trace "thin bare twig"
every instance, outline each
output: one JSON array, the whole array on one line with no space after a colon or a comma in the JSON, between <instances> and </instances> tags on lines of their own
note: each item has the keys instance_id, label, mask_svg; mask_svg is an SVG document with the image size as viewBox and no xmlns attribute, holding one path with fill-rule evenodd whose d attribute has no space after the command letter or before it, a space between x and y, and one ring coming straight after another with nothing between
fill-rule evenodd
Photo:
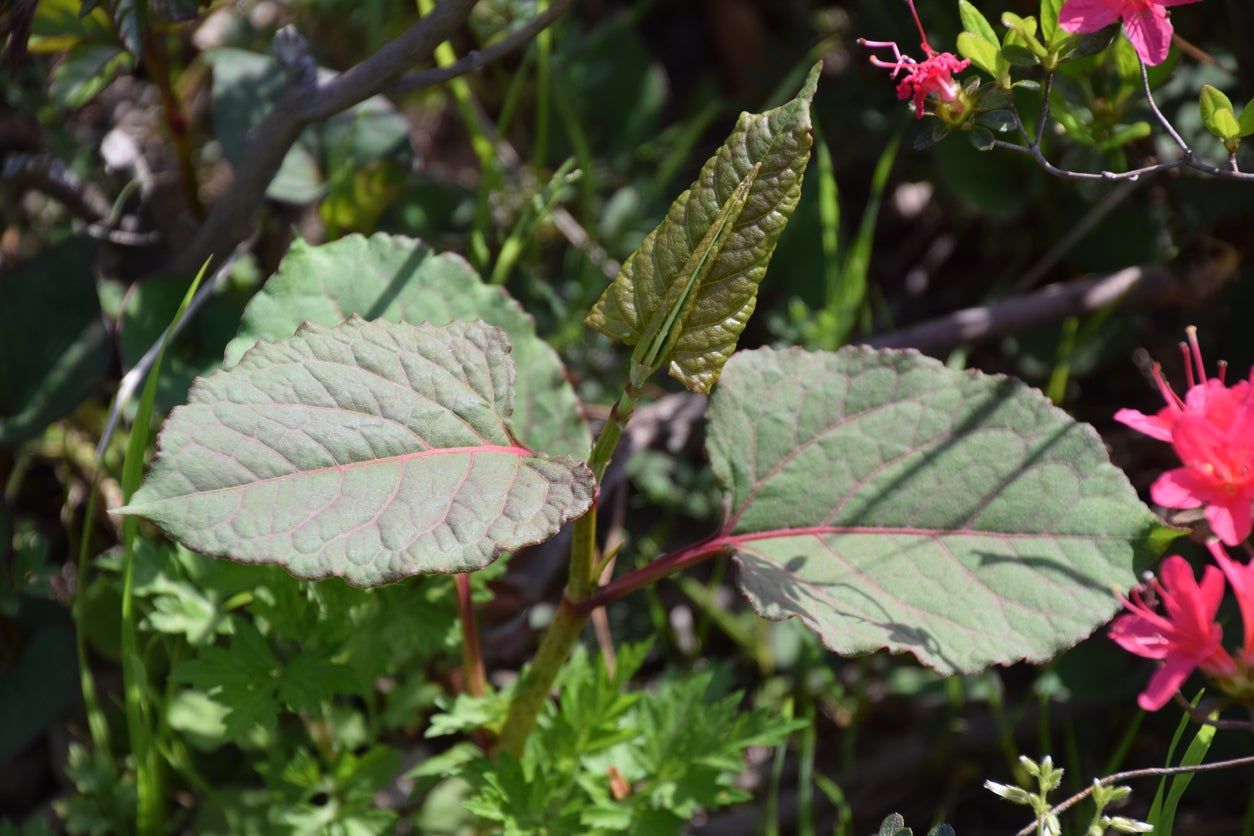
<instances>
[{"instance_id":1,"label":"thin bare twig","mask_svg":"<svg viewBox=\"0 0 1254 836\"><path fill-rule=\"evenodd\" d=\"M1099 172L1082 172L1060 168L1047 158L1041 148L1042 137L1049 123L1050 107L1049 98L1054 76L1047 73L1043 86L1042 106L1036 137L1030 138L1016 107L1011 107L1023 144L994 139L992 147L1030 156L1045 172L1061 179L1092 182L1104 182L1137 181L1144 177L1183 168L1188 168L1217 178L1245 182L1254 182L1254 174L1242 172L1236 164L1235 154L1230 156L1228 168L1221 168L1198 159L1195 153L1161 110L1153 96L1146 65L1142 61L1140 66L1144 91L1147 103L1157 122L1170 136L1182 153L1179 158L1150 165L1124 172L1103 171Z\"/></svg>"},{"instance_id":2,"label":"thin bare twig","mask_svg":"<svg viewBox=\"0 0 1254 836\"><path fill-rule=\"evenodd\" d=\"M1049 813L1057 815L1069 809L1090 796L1097 786L1106 786L1132 780L1149 777L1158 777L1179 774L1214 771L1248 765L1254 765L1254 755L1228 760L1190 766L1149 768L1116 773L1097 780L1095 783L1052 808ZM1037 821L1016 832L1015 836L1030 836L1037 828Z\"/></svg>"},{"instance_id":3,"label":"thin bare twig","mask_svg":"<svg viewBox=\"0 0 1254 836\"><path fill-rule=\"evenodd\" d=\"M575 0L557 0L543 12L501 39L481 50L472 51L450 66L414 72L404 76L391 87L393 93L403 93L444 83L452 79L475 72L511 53L530 44L536 36L560 18L573 4Z\"/></svg>"},{"instance_id":4,"label":"thin bare twig","mask_svg":"<svg viewBox=\"0 0 1254 836\"><path fill-rule=\"evenodd\" d=\"M42 192L63 205L76 216L93 224L100 224L110 216L112 206L104 191L96 184L82 179L63 161L51 156L40 154L14 153L5 159L0 178L20 191L29 189Z\"/></svg>"},{"instance_id":5,"label":"thin bare twig","mask_svg":"<svg viewBox=\"0 0 1254 836\"><path fill-rule=\"evenodd\" d=\"M265 192L285 156L306 126L326 119L394 86L411 66L425 60L467 20L477 0L442 0L407 31L353 67L330 79L319 80L316 73L302 71L310 64L299 39L287 35L283 48L283 63L289 79L284 91L254 131L234 173L232 184L214 205L192 241L174 261L175 272L192 273L208 260L232 249L248 237ZM464 66L466 73L475 68L473 61ZM448 79L442 74L430 77L440 81ZM494 58L504 54L504 50L491 53Z\"/></svg>"},{"instance_id":6,"label":"thin bare twig","mask_svg":"<svg viewBox=\"0 0 1254 836\"><path fill-rule=\"evenodd\" d=\"M1162 112L1154 98L1148 74L1148 69L1144 61L1139 61L1144 93L1147 103L1156 119L1172 138L1186 159L1192 160L1194 153L1192 149Z\"/></svg>"},{"instance_id":7,"label":"thin bare twig","mask_svg":"<svg viewBox=\"0 0 1254 836\"><path fill-rule=\"evenodd\" d=\"M1254 732L1254 722L1248 721L1211 719L1208 711L1200 705L1196 706L1189 702L1178 690L1173 696L1173 701L1197 723L1219 729L1227 729L1249 731Z\"/></svg>"}]
</instances>

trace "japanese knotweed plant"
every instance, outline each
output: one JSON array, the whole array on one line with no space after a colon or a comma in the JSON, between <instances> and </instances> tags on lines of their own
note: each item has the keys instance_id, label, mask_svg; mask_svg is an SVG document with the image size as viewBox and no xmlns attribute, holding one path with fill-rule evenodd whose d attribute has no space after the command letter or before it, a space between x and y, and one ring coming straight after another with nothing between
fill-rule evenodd
<instances>
[{"instance_id":1,"label":"japanese knotweed plant","mask_svg":"<svg viewBox=\"0 0 1254 836\"><path fill-rule=\"evenodd\" d=\"M1119 599L1173 536L1142 504L1091 428L1074 421L1040 393L1010 378L953 370L914 352L858 348L812 353L790 348L735 351L779 237L798 203L811 147L811 104L819 74L816 66L796 99L763 114L747 114L622 269L586 318L589 327L632 348L618 401L593 441L557 354L538 338L531 318L499 288L487 286L464 260L401 237L351 237L316 248L299 243L247 310L223 369L199 380L162 429L156 463L122 514L145 516L191 550L244 563L277 564L301 579L339 578L364 588L431 573L472 573L573 523L569 584L534 658L508 694L495 748L504 763L521 758L591 610L702 560L730 557L750 605L767 619L797 618L836 653L907 652L942 673L971 672L1020 660L1045 660L1087 636L1115 612ZM708 537L600 586L603 558L596 534L598 486L647 381L662 368L692 392L710 393L706 450L726 501L722 524Z\"/></svg>"}]
</instances>

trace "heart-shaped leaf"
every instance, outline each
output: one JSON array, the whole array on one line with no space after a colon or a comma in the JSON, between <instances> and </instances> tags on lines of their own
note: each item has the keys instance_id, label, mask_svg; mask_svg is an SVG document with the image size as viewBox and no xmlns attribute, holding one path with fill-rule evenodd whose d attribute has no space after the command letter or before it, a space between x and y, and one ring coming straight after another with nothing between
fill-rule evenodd
<instances>
[{"instance_id":1,"label":"heart-shaped leaf","mask_svg":"<svg viewBox=\"0 0 1254 836\"><path fill-rule=\"evenodd\" d=\"M253 347L236 366L202 379L192 388L189 405L174 409L159 438L157 463L125 512L150 518L191 549L244 562L280 564L299 578L342 577L355 586L372 586L418 574L465 572L485 567L502 553L545 540L589 507L597 487L589 470L571 459L541 456L515 442L508 428L516 372L504 332L480 322L417 326L351 318L337 328L304 325L294 338Z\"/></svg>"},{"instance_id":2,"label":"heart-shaped leaf","mask_svg":"<svg viewBox=\"0 0 1254 836\"><path fill-rule=\"evenodd\" d=\"M710 392L756 305L757 290L781 234L796 207L812 143L810 106L816 89L820 66L814 67L796 99L763 114L742 114L732 134L702 169L696 182L674 202L667 216L628 259L585 321L589 326L611 338L633 346L661 335L669 350L659 363L670 362L670 373L692 391ZM731 232L719 234L731 209Z\"/></svg>"},{"instance_id":3,"label":"heart-shaped leaf","mask_svg":"<svg viewBox=\"0 0 1254 836\"><path fill-rule=\"evenodd\" d=\"M378 233L370 238L352 234L329 244L314 246L295 241L276 273L248 305L237 337L226 349L226 363L233 366L257 340L275 341L292 335L304 321L333 327L353 313L365 318L442 325L454 321L482 320L505 331L513 348L512 355L518 367L513 425L516 435L529 447L547 454L585 458L592 442L558 354L536 335L534 321L503 289L486 285L466 261L453 253L436 253L421 241Z\"/></svg>"},{"instance_id":4,"label":"heart-shaped leaf","mask_svg":"<svg viewBox=\"0 0 1254 836\"><path fill-rule=\"evenodd\" d=\"M715 473L730 495L730 515L720 542L732 550L740 567L740 586L756 610L769 619L799 617L833 651L852 654L883 648L908 651L939 672L973 672L995 663L1045 659L1090 634L1119 605L1111 589L1128 587L1171 538L1108 458L1098 434L1051 405L1043 395L1012 379L952 370L917 353L850 348L836 353L760 350L736 355L711 402L708 446Z\"/></svg>"}]
</instances>

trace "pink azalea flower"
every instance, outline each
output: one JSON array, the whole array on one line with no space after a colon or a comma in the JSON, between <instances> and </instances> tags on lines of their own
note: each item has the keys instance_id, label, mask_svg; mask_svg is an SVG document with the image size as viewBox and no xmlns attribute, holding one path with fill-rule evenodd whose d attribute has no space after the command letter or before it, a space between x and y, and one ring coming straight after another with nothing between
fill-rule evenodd
<instances>
[{"instance_id":1,"label":"pink azalea flower","mask_svg":"<svg viewBox=\"0 0 1254 836\"><path fill-rule=\"evenodd\" d=\"M1185 413L1178 417L1172 430L1172 443L1184 466L1164 473L1151 487L1151 496L1156 503L1169 508L1185 509L1205 506L1205 515L1214 533L1227 545L1235 546L1246 540L1254 527L1252 512L1254 505L1254 387L1246 384L1234 405L1223 399L1221 408L1212 407L1203 415Z\"/></svg>"},{"instance_id":2,"label":"pink azalea flower","mask_svg":"<svg viewBox=\"0 0 1254 836\"><path fill-rule=\"evenodd\" d=\"M922 119L925 114L925 101L930 94L943 102L952 103L959 100L962 88L953 78L953 73L960 72L970 66L971 61L959 59L952 53L939 53L930 45L912 0L907 1L922 39L921 47L926 57L922 62L903 54L895 42L882 42L859 39L858 44L874 49L892 49L894 61L885 61L875 56L869 59L874 66L892 70L892 78L896 79L902 72L907 73L898 86L897 93L900 100L914 100L916 119Z\"/></svg>"},{"instance_id":3,"label":"pink azalea flower","mask_svg":"<svg viewBox=\"0 0 1254 836\"><path fill-rule=\"evenodd\" d=\"M1073 34L1093 33L1122 20L1125 33L1143 62L1148 65L1161 64L1168 56L1174 31L1166 7L1190 4L1201 0L1066 0L1059 12L1059 23L1062 29Z\"/></svg>"},{"instance_id":4,"label":"pink azalea flower","mask_svg":"<svg viewBox=\"0 0 1254 836\"><path fill-rule=\"evenodd\" d=\"M1241 563L1231 559L1221 545L1211 540L1207 545L1232 588L1240 609L1244 630L1244 639L1240 658L1246 666L1254 665L1254 559L1249 563Z\"/></svg>"},{"instance_id":5,"label":"pink azalea flower","mask_svg":"<svg viewBox=\"0 0 1254 836\"><path fill-rule=\"evenodd\" d=\"M1226 364L1220 364L1218 377L1208 379L1195 328L1189 327L1187 343L1182 344L1188 387L1184 398L1178 397L1164 379L1159 366L1154 366L1154 377L1168 406L1151 416L1129 408L1118 411L1115 419L1151 437L1172 443L1184 466L1163 474L1150 489L1153 500L1164 507L1182 509L1206 507L1205 514L1214 533L1229 545L1236 545L1248 538L1254 525L1251 512L1254 505L1254 369L1250 381L1241 381L1230 387L1225 385Z\"/></svg>"},{"instance_id":6,"label":"pink azalea flower","mask_svg":"<svg viewBox=\"0 0 1254 836\"><path fill-rule=\"evenodd\" d=\"M1179 415L1187 413L1204 415L1210 410L1230 409L1241 396L1241 387L1249 385L1243 382L1231 390L1223 384L1227 368L1225 363L1220 362L1217 378L1208 378L1195 327L1190 327L1186 330L1188 341L1180 345L1184 360L1187 388L1184 398L1179 397L1163 377L1161 366L1154 364L1153 375L1167 406L1154 415L1147 415L1135 409L1120 409L1114 416L1115 420L1158 440L1170 442L1172 430Z\"/></svg>"},{"instance_id":7,"label":"pink azalea flower","mask_svg":"<svg viewBox=\"0 0 1254 836\"><path fill-rule=\"evenodd\" d=\"M1147 590L1133 589L1130 600L1123 600L1129 612L1116 620L1109 631L1110 638L1132 654L1164 662L1138 697L1138 706L1147 711L1157 711L1168 702L1196 668L1213 677L1230 677L1238 672L1237 665L1222 645L1222 628L1214 621L1224 593L1224 574L1214 566L1206 567L1199 585L1188 562L1180 556L1170 556L1162 563L1159 580L1151 580ZM1161 603L1164 613L1156 612L1155 599Z\"/></svg>"}]
</instances>

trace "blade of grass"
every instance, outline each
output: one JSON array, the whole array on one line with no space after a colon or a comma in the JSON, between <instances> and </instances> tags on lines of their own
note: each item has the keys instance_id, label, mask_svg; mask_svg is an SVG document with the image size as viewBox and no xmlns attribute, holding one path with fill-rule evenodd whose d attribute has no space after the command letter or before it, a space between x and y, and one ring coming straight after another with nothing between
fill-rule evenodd
<instances>
[{"instance_id":1,"label":"blade of grass","mask_svg":"<svg viewBox=\"0 0 1254 836\"><path fill-rule=\"evenodd\" d=\"M1166 793L1164 802L1156 817L1151 814L1148 822L1154 826L1153 832L1159 836L1171 836L1174 826L1174 820L1181 800L1195 774L1186 772L1173 776ZM1217 728L1210 725L1201 725L1180 762L1180 766L1195 766L1202 763L1213 742Z\"/></svg>"},{"instance_id":2,"label":"blade of grass","mask_svg":"<svg viewBox=\"0 0 1254 836\"><path fill-rule=\"evenodd\" d=\"M1114 752L1102 770L1102 774L1111 774L1121 771L1128 752L1138 733L1146 715L1144 711L1137 711L1130 720Z\"/></svg>"},{"instance_id":3,"label":"blade of grass","mask_svg":"<svg viewBox=\"0 0 1254 836\"><path fill-rule=\"evenodd\" d=\"M490 259L486 233L491 223L490 194L499 185L501 173L497 163L494 143L480 128L475 111L476 106L467 79L460 76L448 81L448 89L468 136L482 173L479 198L474 225L470 238L469 259L480 270L486 269ZM437 66L444 68L456 63L457 57L451 43L445 42L437 47L434 53ZM419 13L425 16L434 9L435 0L416 0ZM547 29L540 36L547 34Z\"/></svg>"},{"instance_id":4,"label":"blade of grass","mask_svg":"<svg viewBox=\"0 0 1254 836\"><path fill-rule=\"evenodd\" d=\"M771 778L766 801L765 820L763 828L763 836L780 836L781 832L779 817L779 800L783 774L788 748L788 741L784 740L776 747L771 773ZM792 720L794 713L794 706L792 700L788 699L781 710L785 720Z\"/></svg>"},{"instance_id":5,"label":"blade of grass","mask_svg":"<svg viewBox=\"0 0 1254 836\"><path fill-rule=\"evenodd\" d=\"M568 159L554 174L550 182L534 197L532 205L524 207L502 246L492 270L490 284L503 285L519 260L526 252L533 241L536 230L551 214L562 198L563 187L571 178L574 173L574 159Z\"/></svg>"},{"instance_id":6,"label":"blade of grass","mask_svg":"<svg viewBox=\"0 0 1254 836\"><path fill-rule=\"evenodd\" d=\"M826 284L826 297L829 307L838 296L841 273L839 261L839 236L841 217L838 186L829 147L821 130L816 123L814 130L816 168L819 181L819 209Z\"/></svg>"},{"instance_id":7,"label":"blade of grass","mask_svg":"<svg viewBox=\"0 0 1254 836\"><path fill-rule=\"evenodd\" d=\"M121 608L121 635L124 701L129 740L136 771L137 793L137 830L143 836L165 832L165 818L161 755L154 738L148 679L145 665L139 649L133 589L134 585L135 541L138 533L139 517L128 516L123 519L122 536L124 566ZM146 380L128 441L121 483L124 502L128 502L141 481L155 398L163 358L171 338L196 293L208 266L207 261L189 287L173 319Z\"/></svg>"},{"instance_id":8,"label":"blade of grass","mask_svg":"<svg viewBox=\"0 0 1254 836\"><path fill-rule=\"evenodd\" d=\"M1160 781L1146 821L1153 824L1161 817L1168 785L1167 776L1164 776ZM1168 749L1164 765L1169 767L1173 764L1174 754L1186 730L1191 722L1190 715L1186 714L1182 716ZM1192 706L1196 707L1206 692L1202 689L1191 702Z\"/></svg>"},{"instance_id":9,"label":"blade of grass","mask_svg":"<svg viewBox=\"0 0 1254 836\"><path fill-rule=\"evenodd\" d=\"M829 300L828 307L836 323L836 347L845 343L858 323L866 299L867 279L880 207L900 144L900 134L891 140L880 157L873 174L870 192L857 233L841 267L837 293Z\"/></svg>"},{"instance_id":10,"label":"blade of grass","mask_svg":"<svg viewBox=\"0 0 1254 836\"><path fill-rule=\"evenodd\" d=\"M535 139L533 147L532 164L534 174L539 179L540 173L548 158L551 117L552 79L552 33L550 28L546 28L537 35L535 43L537 60L536 89L536 114ZM549 0L536 0L536 15L543 15L549 5Z\"/></svg>"},{"instance_id":11,"label":"blade of grass","mask_svg":"<svg viewBox=\"0 0 1254 836\"><path fill-rule=\"evenodd\" d=\"M1046 394L1056 406L1061 406L1064 402L1071 371L1073 357L1076 349L1079 320L1075 317L1069 317L1062 324L1054 365L1046 389Z\"/></svg>"},{"instance_id":12,"label":"blade of grass","mask_svg":"<svg viewBox=\"0 0 1254 836\"><path fill-rule=\"evenodd\" d=\"M89 492L79 543L76 591L73 604L76 638L76 652L80 676L80 687L90 736L95 750L104 753L113 751L107 719L98 699L94 677L89 665L84 618L86 583L89 567L89 544L91 527L96 508L101 468L98 464Z\"/></svg>"},{"instance_id":13,"label":"blade of grass","mask_svg":"<svg viewBox=\"0 0 1254 836\"><path fill-rule=\"evenodd\" d=\"M578 184L579 204L578 218L583 225L590 226L595 220L593 213L596 194L596 179L594 175L594 162L592 149L575 109L573 87L564 71L553 74L553 98L565 132L570 141L581 176Z\"/></svg>"},{"instance_id":14,"label":"blade of grass","mask_svg":"<svg viewBox=\"0 0 1254 836\"><path fill-rule=\"evenodd\" d=\"M817 748L816 713L814 701L806 694L802 706L802 715L807 724L801 731L800 757L798 781L798 813L797 832L798 836L815 836L814 809L815 761Z\"/></svg>"},{"instance_id":15,"label":"blade of grass","mask_svg":"<svg viewBox=\"0 0 1254 836\"><path fill-rule=\"evenodd\" d=\"M815 782L819 788L836 809L837 818L833 828L833 836L851 836L853 825L853 810L844 792L836 782L819 772L815 777Z\"/></svg>"}]
</instances>

